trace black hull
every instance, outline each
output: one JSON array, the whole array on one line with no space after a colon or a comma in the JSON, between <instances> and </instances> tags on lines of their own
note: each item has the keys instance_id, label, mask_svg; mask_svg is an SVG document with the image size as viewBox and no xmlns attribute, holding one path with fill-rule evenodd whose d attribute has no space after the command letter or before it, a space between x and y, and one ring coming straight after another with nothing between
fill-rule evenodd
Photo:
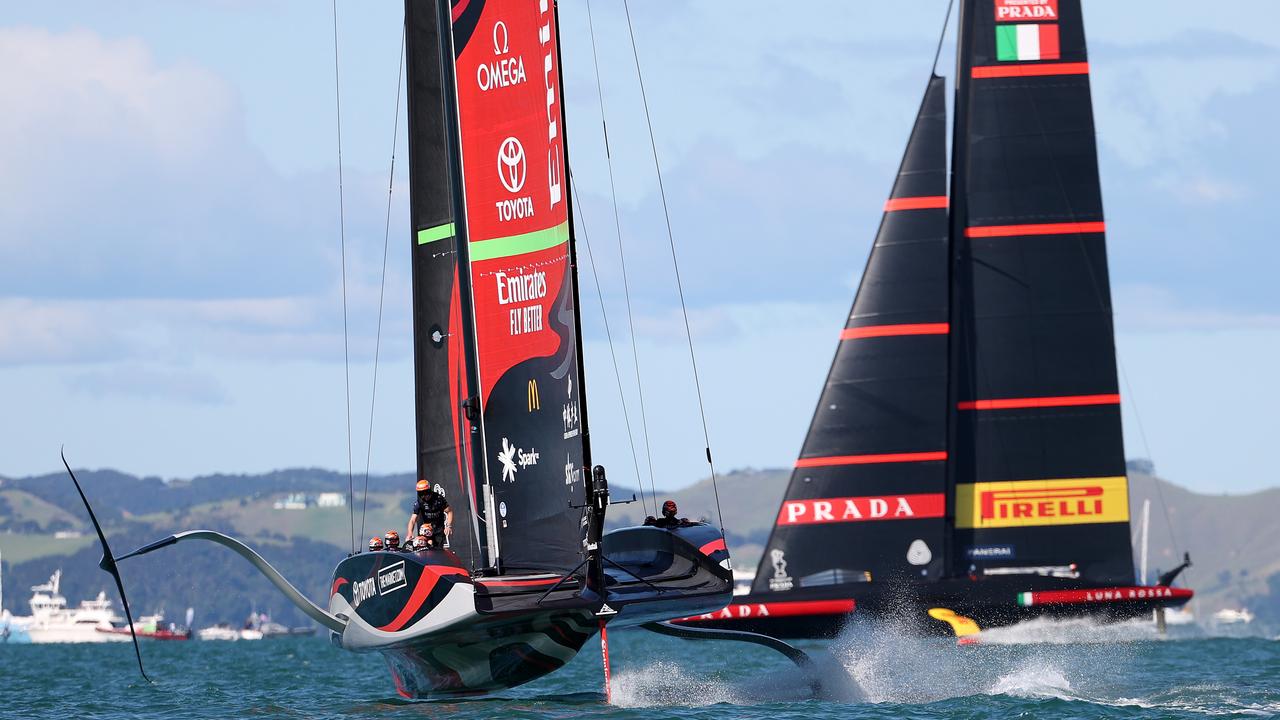
<instances>
[{"instance_id":1,"label":"black hull","mask_svg":"<svg viewBox=\"0 0 1280 720\"><path fill-rule=\"evenodd\" d=\"M997 628L1039 618L1088 618L1102 622L1116 622L1150 616L1157 608L1178 607L1189 601L1191 591L1163 587L1099 588L1045 578L1015 584L995 581L944 580L917 588L883 585L846 588L838 595L828 592L788 593L788 601L800 605L810 604L817 606L841 600L852 601L854 609L846 612L780 613L770 610L785 604L768 594L751 594L735 597L732 605L717 613L687 618L678 621L691 626L757 632L780 638L836 638L850 621L890 622L927 635L952 636L951 626L928 616L930 608L945 608L975 621L981 629ZM1020 595L1045 593L1070 595L1071 601L1019 604Z\"/></svg>"},{"instance_id":2,"label":"black hull","mask_svg":"<svg viewBox=\"0 0 1280 720\"><path fill-rule=\"evenodd\" d=\"M694 613L706 613L722 607L730 600L732 584L723 538L718 530L702 523L668 530L649 527L624 528L603 536L606 564L604 596L580 575L564 578L554 573L473 577L458 557L449 551L361 553L343 560L335 571L329 603L330 613L350 621L344 632L332 634L336 645L358 652L380 652L386 657L398 694L413 699L476 695L514 687L560 669L598 631L602 621L615 628L632 627Z\"/></svg>"}]
</instances>

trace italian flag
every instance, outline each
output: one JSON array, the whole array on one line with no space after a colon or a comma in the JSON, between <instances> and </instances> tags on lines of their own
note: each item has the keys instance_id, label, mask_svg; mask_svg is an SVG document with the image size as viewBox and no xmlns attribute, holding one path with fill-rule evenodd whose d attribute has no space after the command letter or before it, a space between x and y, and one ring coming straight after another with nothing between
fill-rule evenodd
<instances>
[{"instance_id":1,"label":"italian flag","mask_svg":"<svg viewBox=\"0 0 1280 720\"><path fill-rule=\"evenodd\" d=\"M997 61L1034 61L1060 59L1060 51L1058 26L1055 22L1046 24L1032 24L1000 25L996 27Z\"/></svg>"}]
</instances>

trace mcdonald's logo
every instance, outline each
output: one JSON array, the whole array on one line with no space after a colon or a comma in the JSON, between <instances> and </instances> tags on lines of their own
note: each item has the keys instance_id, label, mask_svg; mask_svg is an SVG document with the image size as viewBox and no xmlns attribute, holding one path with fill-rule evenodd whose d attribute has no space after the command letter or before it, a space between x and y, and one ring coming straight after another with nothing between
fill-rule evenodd
<instances>
[{"instance_id":1,"label":"mcdonald's logo","mask_svg":"<svg viewBox=\"0 0 1280 720\"><path fill-rule=\"evenodd\" d=\"M528 412L532 412L536 410L540 410L540 398L538 385L536 379L529 379L527 387L527 402Z\"/></svg>"}]
</instances>

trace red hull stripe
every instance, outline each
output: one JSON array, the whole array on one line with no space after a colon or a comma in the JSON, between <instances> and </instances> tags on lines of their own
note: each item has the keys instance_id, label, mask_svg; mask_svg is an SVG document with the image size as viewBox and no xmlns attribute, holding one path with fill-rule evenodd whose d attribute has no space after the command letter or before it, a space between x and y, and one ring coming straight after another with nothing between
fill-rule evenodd
<instances>
[{"instance_id":1,"label":"red hull stripe","mask_svg":"<svg viewBox=\"0 0 1280 720\"><path fill-rule=\"evenodd\" d=\"M507 581L479 579L475 580L484 587L522 587L544 585L550 585L559 581L559 578L545 578L547 579Z\"/></svg>"},{"instance_id":2,"label":"red hull stripe","mask_svg":"<svg viewBox=\"0 0 1280 720\"><path fill-rule=\"evenodd\" d=\"M717 551L727 551L727 547L723 538L721 538L710 542L699 548L700 552L705 555L708 556Z\"/></svg>"},{"instance_id":3,"label":"red hull stripe","mask_svg":"<svg viewBox=\"0 0 1280 720\"><path fill-rule=\"evenodd\" d=\"M947 451L933 451L927 452L876 454L803 458L796 461L795 467L800 468L904 462L943 461L947 459Z\"/></svg>"},{"instance_id":4,"label":"red hull stripe","mask_svg":"<svg viewBox=\"0 0 1280 720\"><path fill-rule=\"evenodd\" d=\"M856 609L855 601L851 599L839 600L801 601L758 603L738 603L732 604L716 612L682 618L672 621L679 623L697 623L703 621L734 620L751 618L840 615L851 613Z\"/></svg>"},{"instance_id":5,"label":"red hull stripe","mask_svg":"<svg viewBox=\"0 0 1280 720\"><path fill-rule=\"evenodd\" d=\"M449 566L424 566L422 572L410 598L394 620L377 629L388 632L395 632L403 628L415 615L443 575L468 575L467 571L463 569Z\"/></svg>"},{"instance_id":6,"label":"red hull stripe","mask_svg":"<svg viewBox=\"0 0 1280 720\"><path fill-rule=\"evenodd\" d=\"M1105 233L1105 221L1090 222L1052 223L970 227L966 229L966 237L978 238L1044 235L1077 234L1088 233Z\"/></svg>"},{"instance_id":7,"label":"red hull stripe","mask_svg":"<svg viewBox=\"0 0 1280 720\"><path fill-rule=\"evenodd\" d=\"M1015 65L977 66L972 68L972 77L976 79L1022 77L1033 77L1067 75L1089 75L1089 66L1087 62L1069 62L1067 63L1046 63L1030 65Z\"/></svg>"},{"instance_id":8,"label":"red hull stripe","mask_svg":"<svg viewBox=\"0 0 1280 720\"><path fill-rule=\"evenodd\" d=\"M1119 394L1093 395L1029 398L1011 398L964 401L958 403L958 410L992 410L1067 407L1105 405L1118 405L1122 401Z\"/></svg>"},{"instance_id":9,"label":"red hull stripe","mask_svg":"<svg viewBox=\"0 0 1280 720\"><path fill-rule=\"evenodd\" d=\"M1149 601L1186 601L1195 594L1192 590L1184 588L1175 588L1164 586L1131 586L1078 590L1039 591L1019 593L1018 602L1023 606L1066 604L1122 603Z\"/></svg>"},{"instance_id":10,"label":"red hull stripe","mask_svg":"<svg viewBox=\"0 0 1280 720\"><path fill-rule=\"evenodd\" d=\"M337 594L342 585L346 584L350 581L345 578L338 578L333 582L330 595L332 596Z\"/></svg>"},{"instance_id":11,"label":"red hull stripe","mask_svg":"<svg viewBox=\"0 0 1280 720\"><path fill-rule=\"evenodd\" d=\"M948 196L922 196L917 197L891 198L884 204L884 211L889 212L906 210L929 209L948 209Z\"/></svg>"},{"instance_id":12,"label":"red hull stripe","mask_svg":"<svg viewBox=\"0 0 1280 720\"><path fill-rule=\"evenodd\" d=\"M949 333L949 323L921 323L919 324L905 324L870 326L851 328L847 328L842 331L840 336L842 340L862 339L884 337L924 335L944 335Z\"/></svg>"}]
</instances>

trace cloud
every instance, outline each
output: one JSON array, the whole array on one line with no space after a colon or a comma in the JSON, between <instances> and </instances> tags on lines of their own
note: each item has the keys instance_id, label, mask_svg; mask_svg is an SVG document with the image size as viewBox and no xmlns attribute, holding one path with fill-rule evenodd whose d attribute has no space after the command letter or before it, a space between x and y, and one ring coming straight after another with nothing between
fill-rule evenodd
<instances>
[{"instance_id":1,"label":"cloud","mask_svg":"<svg viewBox=\"0 0 1280 720\"><path fill-rule=\"evenodd\" d=\"M229 399L226 389L215 376L198 372L165 370L142 366L120 366L109 370L85 372L75 375L69 382L70 388L79 393L98 399L117 397L148 399L200 405L217 405L226 403Z\"/></svg>"},{"instance_id":2,"label":"cloud","mask_svg":"<svg viewBox=\"0 0 1280 720\"><path fill-rule=\"evenodd\" d=\"M107 39L85 29L60 33L21 27L0 29L0 64L23 71L0 74L0 95L6 99L0 118L0 209L0 293L13 297L150 298L212 298L285 296L325 292L338 278L338 232L335 179L326 173L285 177L276 172L249 138L236 90L212 71L189 63L159 63L140 39ZM347 177L349 203L381 207L387 181L352 173ZM378 220L348 228L350 239L369 238L367 253L380 255L382 222Z\"/></svg>"},{"instance_id":3,"label":"cloud","mask_svg":"<svg viewBox=\"0 0 1280 720\"><path fill-rule=\"evenodd\" d=\"M288 359L340 364L344 356L341 298L324 295L309 297L190 300L57 300L22 298L0 298L0 366L55 364L96 364L143 359L151 363L182 365L201 357L237 362L274 362ZM375 294L361 288L350 297L349 354L355 363L372 359L377 341L377 298ZM392 287L383 319L380 358L390 362L409 355L412 343L407 290Z\"/></svg>"},{"instance_id":4,"label":"cloud","mask_svg":"<svg viewBox=\"0 0 1280 720\"><path fill-rule=\"evenodd\" d=\"M1113 289L1113 302L1116 324L1119 331L1140 332L1187 331L1280 330L1280 312L1234 312L1228 309L1189 305L1174 291L1163 287L1137 284L1121 284Z\"/></svg>"}]
</instances>

